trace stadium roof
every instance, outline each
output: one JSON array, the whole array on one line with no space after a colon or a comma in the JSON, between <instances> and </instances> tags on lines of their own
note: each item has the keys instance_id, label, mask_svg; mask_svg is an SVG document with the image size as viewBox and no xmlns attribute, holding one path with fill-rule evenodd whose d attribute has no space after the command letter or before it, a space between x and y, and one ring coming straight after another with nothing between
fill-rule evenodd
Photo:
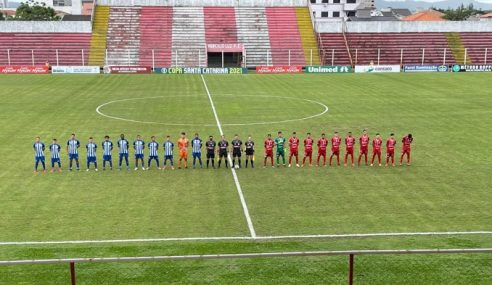
<instances>
[{"instance_id":1,"label":"stadium roof","mask_svg":"<svg viewBox=\"0 0 492 285\"><path fill-rule=\"evenodd\" d=\"M413 14L402 19L404 21L447 21L441 17L445 15L444 14L440 12L431 9L429 10L423 11Z\"/></svg>"}]
</instances>

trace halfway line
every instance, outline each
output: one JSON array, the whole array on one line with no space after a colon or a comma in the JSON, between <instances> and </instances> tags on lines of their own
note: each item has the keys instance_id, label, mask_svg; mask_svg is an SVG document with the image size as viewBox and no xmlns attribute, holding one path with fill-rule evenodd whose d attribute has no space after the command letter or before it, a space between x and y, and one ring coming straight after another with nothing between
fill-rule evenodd
<instances>
[{"instance_id":1,"label":"halfway line","mask_svg":"<svg viewBox=\"0 0 492 285\"><path fill-rule=\"evenodd\" d=\"M228 156L228 161L231 166L231 170L237 190L241 203L250 233L252 238L256 238L256 234L249 212L242 190L237 174L235 170L232 166L232 160L229 153ZM200 75L207 94L210 102L219 131L221 136L224 134L222 128L212 97L205 80L203 75Z\"/></svg>"}]
</instances>

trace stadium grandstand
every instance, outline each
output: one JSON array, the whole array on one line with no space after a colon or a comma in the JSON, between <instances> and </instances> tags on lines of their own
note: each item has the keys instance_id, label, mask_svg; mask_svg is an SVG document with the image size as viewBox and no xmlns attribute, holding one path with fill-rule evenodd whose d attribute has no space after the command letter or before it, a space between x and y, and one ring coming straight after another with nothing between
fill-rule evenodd
<instances>
[{"instance_id":1,"label":"stadium grandstand","mask_svg":"<svg viewBox=\"0 0 492 285\"><path fill-rule=\"evenodd\" d=\"M374 0L42 0L43 6L55 7L57 21L21 21L7 0L1 1L6 19L0 21L0 117L3 122L0 133L0 284L389 284L492 284L492 158L488 144L492 122L492 24L490 12L466 21L444 20L441 12L428 10L412 13L407 9L376 9Z\"/></svg>"}]
</instances>

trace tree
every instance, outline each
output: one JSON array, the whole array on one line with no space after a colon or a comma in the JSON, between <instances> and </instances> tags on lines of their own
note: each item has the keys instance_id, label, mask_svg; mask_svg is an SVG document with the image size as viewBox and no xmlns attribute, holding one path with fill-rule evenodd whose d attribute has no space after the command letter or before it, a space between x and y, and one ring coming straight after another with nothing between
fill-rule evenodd
<instances>
[{"instance_id":1,"label":"tree","mask_svg":"<svg viewBox=\"0 0 492 285\"><path fill-rule=\"evenodd\" d=\"M450 9L452 8L444 9L435 9L445 14L443 17L444 19L452 21L464 21L471 17L471 16L484 14L484 11L480 9L475 9L472 3L466 7L462 4L456 9Z\"/></svg>"},{"instance_id":2,"label":"tree","mask_svg":"<svg viewBox=\"0 0 492 285\"><path fill-rule=\"evenodd\" d=\"M56 15L55 11L52 7L47 7L45 3L40 3L33 0L29 0L26 2L22 2L20 6L16 9L15 20L34 21L51 21L60 20L60 17Z\"/></svg>"}]
</instances>

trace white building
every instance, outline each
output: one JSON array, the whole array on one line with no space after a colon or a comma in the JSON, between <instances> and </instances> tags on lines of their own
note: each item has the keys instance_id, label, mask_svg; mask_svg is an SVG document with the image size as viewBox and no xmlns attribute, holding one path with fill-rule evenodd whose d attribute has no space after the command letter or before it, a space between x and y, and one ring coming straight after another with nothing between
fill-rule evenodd
<instances>
[{"instance_id":1,"label":"white building","mask_svg":"<svg viewBox=\"0 0 492 285\"><path fill-rule=\"evenodd\" d=\"M82 11L82 0L35 0L35 2L44 3L48 6L51 7L57 11L63 12L67 14L80 15ZM11 5L15 3L17 4L21 4L19 3L24 1L21 0L1 0L4 6L5 7L16 6L18 5Z\"/></svg>"},{"instance_id":2,"label":"white building","mask_svg":"<svg viewBox=\"0 0 492 285\"><path fill-rule=\"evenodd\" d=\"M356 10L364 8L375 8L374 0L309 0L312 12L315 18L330 19L336 20L339 19L345 19L356 16Z\"/></svg>"}]
</instances>

